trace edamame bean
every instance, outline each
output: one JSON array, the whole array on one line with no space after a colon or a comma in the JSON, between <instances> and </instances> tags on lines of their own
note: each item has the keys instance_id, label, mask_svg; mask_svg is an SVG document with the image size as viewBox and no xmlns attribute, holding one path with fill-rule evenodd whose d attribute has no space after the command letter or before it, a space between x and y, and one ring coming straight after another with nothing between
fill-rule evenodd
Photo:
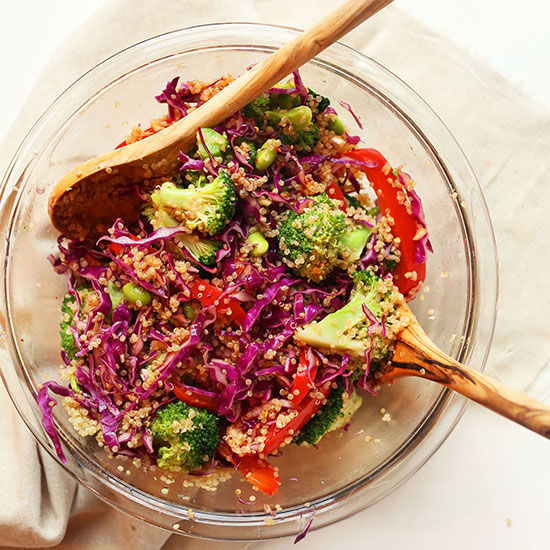
<instances>
[{"instance_id":1,"label":"edamame bean","mask_svg":"<svg viewBox=\"0 0 550 550\"><path fill-rule=\"evenodd\" d=\"M306 106L300 106L289 110L286 115L289 121L293 126L295 130L300 130L306 127L311 124L312 118L312 112L310 108Z\"/></svg>"},{"instance_id":2,"label":"edamame bean","mask_svg":"<svg viewBox=\"0 0 550 550\"><path fill-rule=\"evenodd\" d=\"M375 216L377 216L380 212L380 208L377 206L374 207L368 211L368 214L374 217Z\"/></svg>"},{"instance_id":3,"label":"edamame bean","mask_svg":"<svg viewBox=\"0 0 550 550\"><path fill-rule=\"evenodd\" d=\"M222 135L211 128L203 128L201 129L204 145L203 145L198 132L196 138L199 155L205 160L209 158L208 153L204 146L210 151L213 157L221 157L229 144L228 140Z\"/></svg>"},{"instance_id":4,"label":"edamame bean","mask_svg":"<svg viewBox=\"0 0 550 550\"><path fill-rule=\"evenodd\" d=\"M343 123L340 118L336 118L335 120L331 120L328 124L328 129L332 131L337 135L343 135L345 132L345 128Z\"/></svg>"},{"instance_id":5,"label":"edamame bean","mask_svg":"<svg viewBox=\"0 0 550 550\"><path fill-rule=\"evenodd\" d=\"M258 170L262 171L266 169L275 161L277 154L276 148L277 144L277 140L269 139L262 146L258 151L256 156L255 165Z\"/></svg>"},{"instance_id":6,"label":"edamame bean","mask_svg":"<svg viewBox=\"0 0 550 550\"><path fill-rule=\"evenodd\" d=\"M254 257L259 257L264 256L267 252L269 248L269 244L260 231L253 231L248 235L247 239L247 243L253 246L252 250L250 251L250 255Z\"/></svg>"},{"instance_id":7,"label":"edamame bean","mask_svg":"<svg viewBox=\"0 0 550 550\"><path fill-rule=\"evenodd\" d=\"M311 124L312 118L312 112L310 108L306 106L299 106L287 111L266 111L266 115L270 122L278 125L285 116L292 125L295 130L301 130Z\"/></svg>"},{"instance_id":8,"label":"edamame bean","mask_svg":"<svg viewBox=\"0 0 550 550\"><path fill-rule=\"evenodd\" d=\"M197 315L197 312L193 306L191 302L185 302L182 307L183 311L184 314L187 319L191 321L194 321Z\"/></svg>"},{"instance_id":9,"label":"edamame bean","mask_svg":"<svg viewBox=\"0 0 550 550\"><path fill-rule=\"evenodd\" d=\"M255 163L256 168L260 171L262 171L266 169L273 163L275 159L277 154L275 150L271 149L266 149L258 151Z\"/></svg>"},{"instance_id":10,"label":"edamame bean","mask_svg":"<svg viewBox=\"0 0 550 550\"><path fill-rule=\"evenodd\" d=\"M150 304L152 300L152 296L150 292L140 286L136 285L132 283L127 283L123 286L122 291L124 295L128 301L135 305L139 302L144 306Z\"/></svg>"}]
</instances>

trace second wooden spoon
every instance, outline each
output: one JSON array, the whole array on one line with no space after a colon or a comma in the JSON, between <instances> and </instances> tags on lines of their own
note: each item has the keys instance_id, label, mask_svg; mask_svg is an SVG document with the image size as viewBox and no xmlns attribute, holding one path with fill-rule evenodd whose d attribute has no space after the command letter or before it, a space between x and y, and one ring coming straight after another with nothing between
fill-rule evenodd
<instances>
[{"instance_id":1,"label":"second wooden spoon","mask_svg":"<svg viewBox=\"0 0 550 550\"><path fill-rule=\"evenodd\" d=\"M382 384L404 376L416 376L439 383L455 391L513 421L545 437L550 439L550 407L479 372L462 365L445 354L431 341L417 321L407 305L402 305L402 314L411 320L410 324L399 333L391 362L377 382Z\"/></svg>"}]
</instances>

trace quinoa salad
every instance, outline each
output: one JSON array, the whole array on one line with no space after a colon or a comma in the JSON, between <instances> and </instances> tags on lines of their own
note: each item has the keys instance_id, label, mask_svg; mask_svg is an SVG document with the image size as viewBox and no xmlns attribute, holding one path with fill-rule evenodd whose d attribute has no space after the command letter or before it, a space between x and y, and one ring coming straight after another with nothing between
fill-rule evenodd
<instances>
[{"instance_id":1,"label":"quinoa salad","mask_svg":"<svg viewBox=\"0 0 550 550\"><path fill-rule=\"evenodd\" d=\"M379 150L361 147L359 137L349 133L329 99L308 88L297 72L213 128L199 128L193 149L180 153L181 168L169 178L143 181L135 190L143 204L138 220L129 224L120 218L99 240L76 240L60 235L57 253L49 257L55 271L67 279L67 292L60 306L61 379L41 384L37 398L44 417L42 422L61 460L65 460L52 415L57 395L78 435L96 440L111 456L124 455L144 469L182 474L189 483L212 490L236 471L261 492L274 496L280 485L278 468L269 459L289 445L316 446L326 433L345 428L364 401L376 395L377 379L392 355L396 336L409 322L398 307L415 296L425 279L427 252L431 250L420 200L409 175L391 166ZM118 148L143 139L188 115L231 82L230 76L210 82L171 80L155 99L168 107L166 116L151 121L149 128L135 127ZM362 123L347 103L339 101L337 107L348 111L361 128Z\"/></svg>"}]
</instances>

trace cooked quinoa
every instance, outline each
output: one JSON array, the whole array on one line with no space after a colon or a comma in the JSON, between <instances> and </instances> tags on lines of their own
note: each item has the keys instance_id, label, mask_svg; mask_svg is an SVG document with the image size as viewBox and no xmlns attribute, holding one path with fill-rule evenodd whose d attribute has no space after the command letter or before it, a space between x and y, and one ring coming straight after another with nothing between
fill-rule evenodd
<instances>
[{"instance_id":1,"label":"cooked quinoa","mask_svg":"<svg viewBox=\"0 0 550 550\"><path fill-rule=\"evenodd\" d=\"M92 437L113 456L123 455L156 478L160 470L163 496L172 494L174 483L214 490L237 469L260 490L273 495L279 484L279 471L268 463L269 456L305 436L317 440L343 424L337 418L349 419L361 404L361 391L375 392L377 377L391 356L394 339L410 320L401 314L403 284L416 286L406 297L411 298L422 283L426 249L430 248L420 203L411 177L387 163L368 159L368 150L357 149L359 138L348 133L328 99L305 87L298 73L213 128L198 131L196 148L180 156L182 168L170 178L145 182L139 193L144 205L138 222L118 220L96 243L59 238L59 254L50 259L56 271L67 276L69 286L61 311L62 364L59 377L65 385L47 381L39 391L45 426L61 454L51 415L49 390L60 395L73 428L81 437ZM176 123L233 81L228 75L213 82L171 80L156 100L168 106L167 115L150 121L148 129L136 125L120 146L131 144ZM269 482L254 482L256 471L269 472ZM413 236L404 238L403 226L413 227ZM394 198L391 208L381 186Z\"/></svg>"}]
</instances>

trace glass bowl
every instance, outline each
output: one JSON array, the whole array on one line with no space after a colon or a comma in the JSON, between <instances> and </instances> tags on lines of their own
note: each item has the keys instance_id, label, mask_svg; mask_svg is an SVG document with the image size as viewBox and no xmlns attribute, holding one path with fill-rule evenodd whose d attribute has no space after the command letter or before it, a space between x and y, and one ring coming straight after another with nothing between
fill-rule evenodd
<instances>
[{"instance_id":1,"label":"glass bowl","mask_svg":"<svg viewBox=\"0 0 550 550\"><path fill-rule=\"evenodd\" d=\"M6 335L2 343L11 355L11 364L2 364L2 374L14 404L39 443L57 460L55 452L41 425L35 398L37 385L55 377L60 363L58 336L59 303L64 293L64 279L54 273L46 257L56 249L56 234L47 217L47 195L58 180L74 166L117 145L137 122L148 126L149 119L165 113L153 98L173 76L208 81L228 73L238 75L298 34L295 29L255 24L219 24L184 29L144 41L111 57L80 78L50 106L22 143L2 181L2 301L2 322ZM273 462L280 468L282 485L276 497L266 498L235 476L212 492L183 486L180 479L168 486L159 474L143 474L128 460L111 459L94 441L75 435L61 406L53 409L67 459L65 470L95 494L123 512L163 528L200 537L236 540L264 539L299 533L315 511L314 529L335 522L375 503L414 473L444 441L464 411L465 399L435 384L417 379L406 379L382 389L377 397L365 396L365 403L346 432L331 433L315 448L288 447ZM382 66L345 45L335 44L300 70L307 85L329 98L350 130L360 135L366 145L381 149L393 165L403 165L417 183L417 190L423 201L434 252L429 259L425 287L411 306L431 339L453 357L483 370L491 341L496 315L497 279L495 244L487 209L475 177L459 146L443 123L415 92ZM365 127L360 131L350 114L338 105L338 99L350 103ZM265 511L266 503L279 510L273 517ZM382 421L382 409L391 414L391 422Z\"/></svg>"}]
</instances>

